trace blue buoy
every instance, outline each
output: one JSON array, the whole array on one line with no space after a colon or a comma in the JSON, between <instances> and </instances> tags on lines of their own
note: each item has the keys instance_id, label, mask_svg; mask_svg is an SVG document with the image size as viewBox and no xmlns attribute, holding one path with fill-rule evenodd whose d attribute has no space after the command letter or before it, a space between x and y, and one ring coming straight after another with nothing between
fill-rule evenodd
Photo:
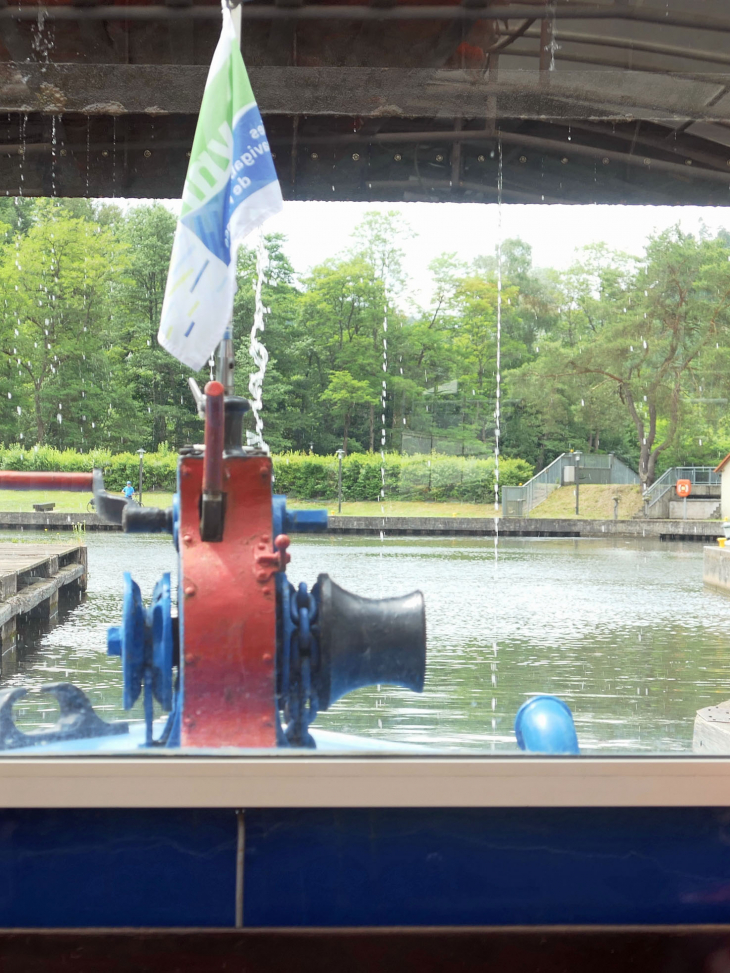
<instances>
[{"instance_id":1,"label":"blue buoy","mask_svg":"<svg viewBox=\"0 0 730 973\"><path fill-rule=\"evenodd\" d=\"M565 754L580 754L579 746L572 713L568 705L557 697L549 695L540 695L532 698L522 705L516 715L515 722L515 733L519 747L524 751L536 753Z\"/></svg>"}]
</instances>

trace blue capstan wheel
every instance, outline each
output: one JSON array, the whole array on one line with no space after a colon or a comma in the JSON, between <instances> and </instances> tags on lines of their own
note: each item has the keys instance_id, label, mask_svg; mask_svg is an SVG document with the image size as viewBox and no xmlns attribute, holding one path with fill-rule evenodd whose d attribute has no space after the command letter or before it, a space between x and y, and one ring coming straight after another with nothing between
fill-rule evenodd
<instances>
[{"instance_id":1,"label":"blue capstan wheel","mask_svg":"<svg viewBox=\"0 0 730 973\"><path fill-rule=\"evenodd\" d=\"M172 710L173 700L173 628L171 606L171 591L170 572L164 574L156 584L149 613L152 631L152 650L153 694L165 711Z\"/></svg>"},{"instance_id":2,"label":"blue capstan wheel","mask_svg":"<svg viewBox=\"0 0 730 973\"><path fill-rule=\"evenodd\" d=\"M123 695L123 708L131 709L139 697L144 679L146 627L145 610L142 603L140 588L133 580L129 572L124 572L124 581L122 621L121 626L110 626L107 633L107 651L109 655L120 656L122 661Z\"/></svg>"},{"instance_id":3,"label":"blue capstan wheel","mask_svg":"<svg viewBox=\"0 0 730 973\"><path fill-rule=\"evenodd\" d=\"M173 670L174 640L171 595L170 573L165 573L155 587L150 608L146 610L142 602L140 588L125 571L124 580L123 617L122 626L110 626L107 636L108 654L120 656L122 661L123 707L128 710L136 703L144 686L144 709L147 728L147 745L153 745L152 726L154 718L153 699L157 699L163 710L173 710L174 699ZM169 734L165 733L165 743Z\"/></svg>"}]
</instances>

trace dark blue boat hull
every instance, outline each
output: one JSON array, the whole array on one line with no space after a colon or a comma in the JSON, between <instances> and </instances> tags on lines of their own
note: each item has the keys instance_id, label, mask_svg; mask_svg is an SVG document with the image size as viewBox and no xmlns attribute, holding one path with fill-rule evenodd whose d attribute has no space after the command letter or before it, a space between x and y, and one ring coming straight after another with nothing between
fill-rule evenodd
<instances>
[{"instance_id":1,"label":"dark blue boat hull","mask_svg":"<svg viewBox=\"0 0 730 973\"><path fill-rule=\"evenodd\" d=\"M730 810L709 808L523 809L248 809L245 814L244 923L246 927L301 927L722 924L730 919ZM237 820L234 810L0 810L0 928L232 928L235 922Z\"/></svg>"}]
</instances>

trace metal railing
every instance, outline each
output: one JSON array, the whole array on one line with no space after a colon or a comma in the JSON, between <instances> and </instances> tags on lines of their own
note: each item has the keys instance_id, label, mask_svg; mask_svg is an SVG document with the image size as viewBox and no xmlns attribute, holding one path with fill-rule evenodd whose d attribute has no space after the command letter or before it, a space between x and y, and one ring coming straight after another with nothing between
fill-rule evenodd
<instances>
[{"instance_id":1,"label":"metal railing","mask_svg":"<svg viewBox=\"0 0 730 973\"><path fill-rule=\"evenodd\" d=\"M565 484L564 469L576 467L577 453L563 453L530 480L522 486L502 488L502 509L504 517L525 517L538 505L548 498L553 491ZM637 485L640 481L637 474L612 454L580 454L580 482L585 484L598 483L625 484Z\"/></svg>"},{"instance_id":2,"label":"metal railing","mask_svg":"<svg viewBox=\"0 0 730 973\"><path fill-rule=\"evenodd\" d=\"M684 479L690 480L693 486L702 485L719 486L721 482L721 474L715 472L714 468L709 466L693 466L691 467L671 467L648 488L644 494L645 513L649 514L650 509L665 498L667 493L675 489L677 480Z\"/></svg>"}]
</instances>

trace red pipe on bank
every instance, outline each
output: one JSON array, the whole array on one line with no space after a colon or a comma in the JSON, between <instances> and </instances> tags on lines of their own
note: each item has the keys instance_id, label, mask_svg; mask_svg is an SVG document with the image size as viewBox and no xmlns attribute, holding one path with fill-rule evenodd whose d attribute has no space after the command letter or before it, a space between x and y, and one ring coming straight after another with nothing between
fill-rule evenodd
<instances>
[{"instance_id":1,"label":"red pipe on bank","mask_svg":"<svg viewBox=\"0 0 730 973\"><path fill-rule=\"evenodd\" d=\"M81 472L35 472L13 471L0 471L0 489L19 490L47 490L92 492L93 474Z\"/></svg>"},{"instance_id":2,"label":"red pipe on bank","mask_svg":"<svg viewBox=\"0 0 730 973\"><path fill-rule=\"evenodd\" d=\"M225 425L224 402L224 387L219 381L209 381L205 387L206 402L205 407L205 446L203 488L203 495L218 496L222 493L223 471L223 454Z\"/></svg>"}]
</instances>

